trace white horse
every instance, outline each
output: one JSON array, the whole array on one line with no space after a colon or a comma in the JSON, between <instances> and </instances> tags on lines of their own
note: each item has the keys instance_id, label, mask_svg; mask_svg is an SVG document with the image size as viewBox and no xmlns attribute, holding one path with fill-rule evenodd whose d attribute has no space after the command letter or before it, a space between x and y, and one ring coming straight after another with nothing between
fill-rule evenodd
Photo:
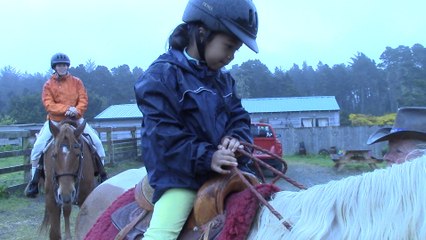
<instances>
[{"instance_id":1,"label":"white horse","mask_svg":"<svg viewBox=\"0 0 426 240\"><path fill-rule=\"evenodd\" d=\"M137 169L133 169L127 170L110 178L95 188L87 198L81 207L76 219L75 230L75 236L77 240L82 240L91 228L96 222L98 218L118 197L131 188L132 188L147 174L145 168L141 168Z\"/></svg>"},{"instance_id":2,"label":"white horse","mask_svg":"<svg viewBox=\"0 0 426 240\"><path fill-rule=\"evenodd\" d=\"M270 203L282 215L284 220L290 223L293 227L291 231L286 230L274 215L264 207L260 211L248 239L399 239L426 239L426 154L412 161L390 167L386 169L379 169L362 175L349 177L338 181L332 181L326 184L314 186L306 190L298 192L281 191L276 194Z\"/></svg>"},{"instance_id":3,"label":"white horse","mask_svg":"<svg viewBox=\"0 0 426 240\"><path fill-rule=\"evenodd\" d=\"M297 192L289 191L283 191L276 193L270 203L283 217L283 221L289 222L293 226L291 231L287 230L277 218L265 207L261 208L249 234L248 239L384 239L426 239L426 155L410 162L390 167L386 169L379 169L362 175L349 177L338 181L332 181L326 184L317 185L305 190ZM97 220L85 220L80 218L86 225L85 233L76 223L76 236L83 236ZM125 188L121 188L120 193L134 186L146 171L138 170L139 179L129 178ZM88 199L100 199L106 197L106 192L94 191ZM108 195L112 194L115 188L108 187ZM127 176L126 172L111 179ZM125 184L115 180L115 184ZM87 214L81 218L88 218Z\"/></svg>"}]
</instances>

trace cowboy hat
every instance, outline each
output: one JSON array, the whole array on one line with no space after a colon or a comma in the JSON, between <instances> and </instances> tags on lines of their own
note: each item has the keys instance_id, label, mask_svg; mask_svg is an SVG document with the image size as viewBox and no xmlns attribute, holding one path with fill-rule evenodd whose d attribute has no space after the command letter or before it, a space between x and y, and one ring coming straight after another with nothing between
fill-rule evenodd
<instances>
[{"instance_id":1,"label":"cowboy hat","mask_svg":"<svg viewBox=\"0 0 426 240\"><path fill-rule=\"evenodd\" d=\"M379 142L386 141L392 138L399 137L403 135L408 136L412 138L419 139L426 139L426 107L404 107L398 109L396 116L395 122L392 128L381 128L371 135L367 141L368 145Z\"/></svg>"}]
</instances>

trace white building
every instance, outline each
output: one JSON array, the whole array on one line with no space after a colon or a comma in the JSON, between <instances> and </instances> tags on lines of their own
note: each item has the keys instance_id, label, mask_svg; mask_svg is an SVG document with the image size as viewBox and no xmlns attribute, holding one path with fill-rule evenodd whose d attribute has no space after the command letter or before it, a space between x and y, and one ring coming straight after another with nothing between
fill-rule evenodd
<instances>
[{"instance_id":1,"label":"white building","mask_svg":"<svg viewBox=\"0 0 426 240\"><path fill-rule=\"evenodd\" d=\"M294 97L272 98L258 98L242 99L242 104L249 113L253 122L266 122L278 127L291 127L295 128L310 127L340 126L340 109L334 96L315 96L311 97ZM121 104L119 105L113 105L109 107L95 117L92 126L97 127L106 127L135 126L139 127L141 124L142 114L139 110L136 104Z\"/></svg>"}]
</instances>

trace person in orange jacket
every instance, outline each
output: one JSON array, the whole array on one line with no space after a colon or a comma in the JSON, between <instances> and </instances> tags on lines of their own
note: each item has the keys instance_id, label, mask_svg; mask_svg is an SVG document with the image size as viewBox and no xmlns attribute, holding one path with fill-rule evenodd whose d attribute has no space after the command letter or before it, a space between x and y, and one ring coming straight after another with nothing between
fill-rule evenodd
<instances>
[{"instance_id":1,"label":"person in orange jacket","mask_svg":"<svg viewBox=\"0 0 426 240\"><path fill-rule=\"evenodd\" d=\"M47 119L51 121L56 125L66 118L75 118L80 125L84 120L83 116L87 109L88 103L88 97L83 82L78 78L71 75L68 71L70 64L70 59L66 54L60 53L52 55L51 62L51 68L55 71L49 80L43 85L42 100L43 104L48 114ZM25 190L26 197L36 197L38 193L38 183L43 170L42 161L39 161L42 153L52 135L49 129L48 121L46 121L38 134L31 153L32 171L32 178ZM88 134L93 141L99 158L102 163L100 166L104 163L105 153L101 140L95 130L86 124L84 132ZM100 173L101 181L106 180L106 174L102 169Z\"/></svg>"}]
</instances>

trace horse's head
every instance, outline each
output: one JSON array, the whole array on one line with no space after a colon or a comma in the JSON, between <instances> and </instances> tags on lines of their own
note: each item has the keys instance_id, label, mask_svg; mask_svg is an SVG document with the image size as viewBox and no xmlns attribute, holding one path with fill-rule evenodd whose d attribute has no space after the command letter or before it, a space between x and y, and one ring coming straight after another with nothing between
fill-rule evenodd
<instances>
[{"instance_id":1,"label":"horse's head","mask_svg":"<svg viewBox=\"0 0 426 240\"><path fill-rule=\"evenodd\" d=\"M53 148L51 158L51 165L53 172L54 193L56 201L59 205L72 203L77 200L77 196L79 184L79 179L81 178L83 153L83 142L80 138L86 124L84 121L81 125L75 126L66 121L57 126L53 123L49 121L49 127L51 132L54 137L54 143L51 147Z\"/></svg>"}]
</instances>

